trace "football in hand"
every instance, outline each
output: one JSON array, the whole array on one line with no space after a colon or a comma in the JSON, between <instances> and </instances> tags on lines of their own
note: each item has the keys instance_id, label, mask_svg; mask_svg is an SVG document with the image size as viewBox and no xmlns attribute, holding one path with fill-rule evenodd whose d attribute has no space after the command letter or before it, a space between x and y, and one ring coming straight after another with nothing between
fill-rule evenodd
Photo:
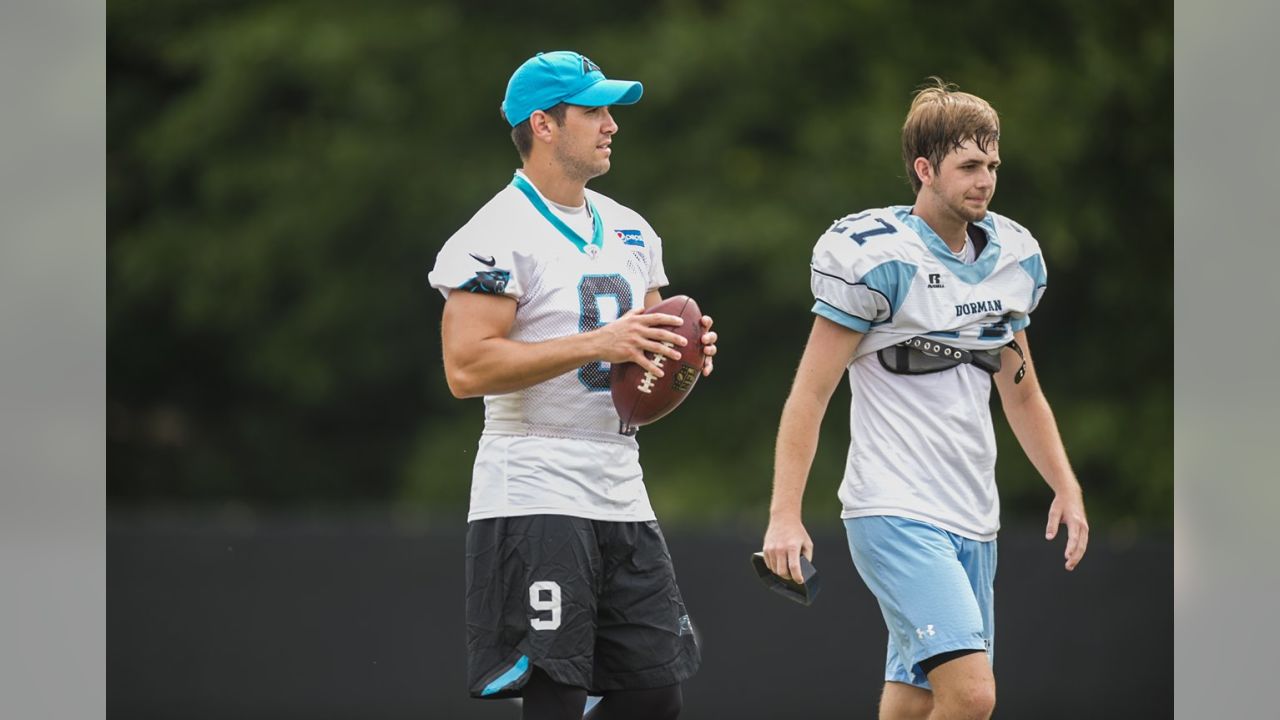
<instances>
[{"instance_id":1,"label":"football in hand","mask_svg":"<svg viewBox=\"0 0 1280 720\"><path fill-rule=\"evenodd\" d=\"M643 311L645 314L658 313L679 316L684 320L680 326L662 326L683 337L689 342L683 347L676 347L682 357L678 360L646 353L664 372L662 378L652 374L634 362L616 363L612 366L610 379L612 399L621 420L623 433L651 423L670 413L687 397L701 375L705 360L701 340L704 330L701 321L702 313L695 300L683 295L677 295Z\"/></svg>"}]
</instances>

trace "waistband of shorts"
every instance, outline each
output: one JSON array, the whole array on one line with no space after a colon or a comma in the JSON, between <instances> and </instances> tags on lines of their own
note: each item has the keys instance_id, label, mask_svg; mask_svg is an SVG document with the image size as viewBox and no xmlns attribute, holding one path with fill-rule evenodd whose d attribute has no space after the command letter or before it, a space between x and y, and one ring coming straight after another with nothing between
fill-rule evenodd
<instances>
[{"instance_id":1,"label":"waistband of shorts","mask_svg":"<svg viewBox=\"0 0 1280 720\"><path fill-rule=\"evenodd\" d=\"M612 432L593 429L525 423L513 421L487 421L482 434L497 436L514 436L521 437L528 436L613 443L633 447L638 445L633 436L626 436L616 431Z\"/></svg>"},{"instance_id":2,"label":"waistband of shorts","mask_svg":"<svg viewBox=\"0 0 1280 720\"><path fill-rule=\"evenodd\" d=\"M924 523L965 539L977 542L989 542L997 539L999 526L989 530L977 530L964 528L959 525L925 514L900 508L863 508L859 509L844 509L841 514L841 521L845 521L880 516Z\"/></svg>"}]
</instances>

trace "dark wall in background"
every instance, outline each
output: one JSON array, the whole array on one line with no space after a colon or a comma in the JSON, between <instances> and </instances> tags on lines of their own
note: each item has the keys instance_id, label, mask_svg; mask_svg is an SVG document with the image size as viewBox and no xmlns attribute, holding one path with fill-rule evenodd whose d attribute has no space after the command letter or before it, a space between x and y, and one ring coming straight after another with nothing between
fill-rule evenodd
<instances>
[{"instance_id":1,"label":"dark wall in background","mask_svg":"<svg viewBox=\"0 0 1280 720\"><path fill-rule=\"evenodd\" d=\"M412 518L325 519L115 515L108 531L108 717L114 720L429 718L438 720L519 718L519 710L509 701L473 702L464 691L463 522L426 524ZM1131 720L1172 718L1172 546L1170 538L1097 534L1081 567L1070 575L1061 569L1061 544L1050 545L1032 528L1002 531L997 586L996 670L999 699L996 718ZM873 718L883 667L885 632L875 601L855 574L837 521L813 523L824 586L816 605L803 609L767 592L752 575L747 556L760 545L757 528L706 530L668 528L667 534L682 588L703 647L704 667L686 686L684 720Z\"/></svg>"}]
</instances>

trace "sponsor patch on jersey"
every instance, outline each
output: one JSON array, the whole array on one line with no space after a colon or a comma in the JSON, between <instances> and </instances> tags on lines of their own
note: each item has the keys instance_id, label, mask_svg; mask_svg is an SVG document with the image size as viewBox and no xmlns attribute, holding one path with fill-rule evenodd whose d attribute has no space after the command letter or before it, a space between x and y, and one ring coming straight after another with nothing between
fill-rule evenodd
<instances>
[{"instance_id":1,"label":"sponsor patch on jersey","mask_svg":"<svg viewBox=\"0 0 1280 720\"><path fill-rule=\"evenodd\" d=\"M1003 307L1000 299L994 299L992 300L985 300L955 305L956 317L960 317L964 315L972 314L998 312L1003 312Z\"/></svg>"},{"instance_id":2,"label":"sponsor patch on jersey","mask_svg":"<svg viewBox=\"0 0 1280 720\"><path fill-rule=\"evenodd\" d=\"M625 245L629 245L641 247L645 246L641 231L628 229L615 230L616 235Z\"/></svg>"}]
</instances>

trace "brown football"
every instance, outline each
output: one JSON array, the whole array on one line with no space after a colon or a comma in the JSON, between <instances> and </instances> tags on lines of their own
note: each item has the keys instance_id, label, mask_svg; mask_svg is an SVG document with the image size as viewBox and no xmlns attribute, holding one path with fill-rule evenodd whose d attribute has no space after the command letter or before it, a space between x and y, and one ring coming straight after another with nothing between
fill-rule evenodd
<instances>
[{"instance_id":1,"label":"brown football","mask_svg":"<svg viewBox=\"0 0 1280 720\"><path fill-rule=\"evenodd\" d=\"M685 295L677 295L645 310L644 313L662 313L681 317L684 323L679 326L666 326L673 332L685 338L689 343L680 349L681 359L676 362L664 356L657 359L665 374L660 378L646 372L641 366L631 362L614 364L611 370L611 392L613 402L621 420L623 433L651 423L670 413L687 397L700 376L704 363L703 347L701 339L704 332L701 322L702 313L695 301Z\"/></svg>"}]
</instances>

